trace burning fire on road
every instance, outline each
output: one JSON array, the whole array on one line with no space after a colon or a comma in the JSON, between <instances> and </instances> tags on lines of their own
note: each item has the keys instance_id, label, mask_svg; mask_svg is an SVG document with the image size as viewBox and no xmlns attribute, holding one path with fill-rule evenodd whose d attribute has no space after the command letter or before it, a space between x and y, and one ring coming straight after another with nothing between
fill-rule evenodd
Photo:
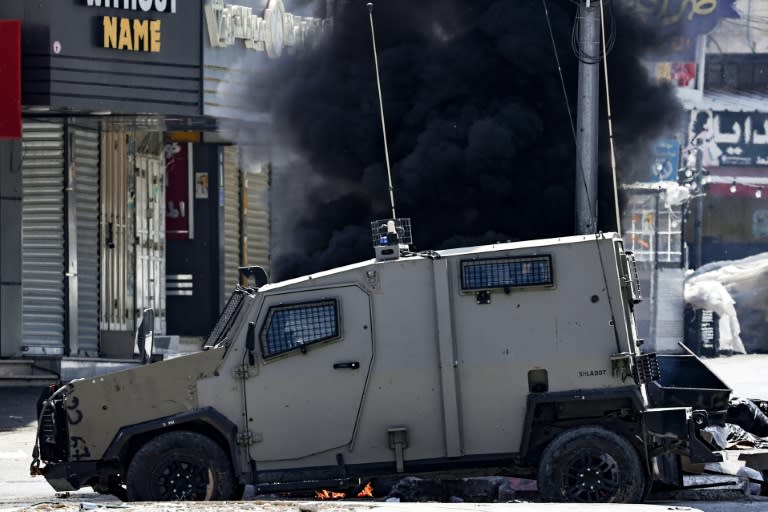
<instances>
[{"instance_id":1,"label":"burning fire on road","mask_svg":"<svg viewBox=\"0 0 768 512\"><path fill-rule=\"evenodd\" d=\"M337 492L326 490L325 489L320 491L315 491L315 498L322 500L326 500L343 499L347 497L347 493L343 492ZM358 498L364 498L373 497L373 488L371 482L368 482L364 488L355 496Z\"/></svg>"}]
</instances>

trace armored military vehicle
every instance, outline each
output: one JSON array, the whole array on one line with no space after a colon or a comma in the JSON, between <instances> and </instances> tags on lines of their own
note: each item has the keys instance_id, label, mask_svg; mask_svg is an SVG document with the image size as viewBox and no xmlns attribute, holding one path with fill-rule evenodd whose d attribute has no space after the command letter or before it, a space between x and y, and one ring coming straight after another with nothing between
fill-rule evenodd
<instances>
[{"instance_id":1,"label":"armored military vehicle","mask_svg":"<svg viewBox=\"0 0 768 512\"><path fill-rule=\"evenodd\" d=\"M247 484L259 493L328 488L349 489L373 479L410 475L510 474L537 477L541 494L550 501L641 502L654 481L680 486L683 472L724 458L709 430L724 424L730 390L692 354L659 356L641 353L632 312L640 298L633 260L617 234L609 233L417 253L408 251L409 223L400 220L373 224L374 259L270 285L260 268L248 269L256 284L236 289L203 349L196 353L54 388L41 400L38 439L32 468L60 492L88 486L132 500L212 500L237 498ZM148 318L139 345L150 339Z\"/></svg>"}]
</instances>

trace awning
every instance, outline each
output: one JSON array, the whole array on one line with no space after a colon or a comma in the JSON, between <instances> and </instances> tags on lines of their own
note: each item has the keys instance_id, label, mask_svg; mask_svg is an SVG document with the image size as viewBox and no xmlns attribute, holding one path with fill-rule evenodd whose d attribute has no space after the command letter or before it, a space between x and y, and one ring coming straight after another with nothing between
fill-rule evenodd
<instances>
[{"instance_id":1,"label":"awning","mask_svg":"<svg viewBox=\"0 0 768 512\"><path fill-rule=\"evenodd\" d=\"M768 167L734 167L713 167L708 169L710 174L704 178L707 194L711 196L724 196L741 197L764 198L768 201Z\"/></svg>"},{"instance_id":2,"label":"awning","mask_svg":"<svg viewBox=\"0 0 768 512\"><path fill-rule=\"evenodd\" d=\"M751 112L768 113L768 96L760 94L744 92L740 93L732 93L716 91L706 91L702 97L696 99L681 97L682 104L686 110L703 110L737 112Z\"/></svg>"}]
</instances>

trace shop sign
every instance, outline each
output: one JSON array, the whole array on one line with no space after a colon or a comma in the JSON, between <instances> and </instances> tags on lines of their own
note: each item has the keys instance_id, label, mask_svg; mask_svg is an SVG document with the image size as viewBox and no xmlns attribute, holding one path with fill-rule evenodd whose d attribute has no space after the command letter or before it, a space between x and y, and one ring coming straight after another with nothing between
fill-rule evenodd
<instances>
[{"instance_id":1,"label":"shop sign","mask_svg":"<svg viewBox=\"0 0 768 512\"><path fill-rule=\"evenodd\" d=\"M176 13L176 8L177 0L86 0L88 7L102 7L147 12L151 11Z\"/></svg>"},{"instance_id":2,"label":"shop sign","mask_svg":"<svg viewBox=\"0 0 768 512\"><path fill-rule=\"evenodd\" d=\"M668 181L676 181L678 178L678 171L680 155L680 143L674 139L660 139L655 142L653 153L653 159L651 167L651 182Z\"/></svg>"},{"instance_id":3,"label":"shop sign","mask_svg":"<svg viewBox=\"0 0 768 512\"><path fill-rule=\"evenodd\" d=\"M662 35L682 35L693 37L707 33L713 30L722 18L740 18L734 7L736 0L622 0L623 6L643 19L649 24L658 29Z\"/></svg>"},{"instance_id":4,"label":"shop sign","mask_svg":"<svg viewBox=\"0 0 768 512\"><path fill-rule=\"evenodd\" d=\"M692 111L689 129L689 139L693 145L699 146L702 150L704 167L733 166L768 166L768 113L744 112Z\"/></svg>"},{"instance_id":5,"label":"shop sign","mask_svg":"<svg viewBox=\"0 0 768 512\"><path fill-rule=\"evenodd\" d=\"M205 16L211 47L218 48L230 47L241 42L248 50L265 51L270 58L280 57L286 48L300 47L324 31L331 22L318 18L297 16L286 12L282 0L270 0L262 15L253 12L253 7L230 4L225 4L224 0L206 0L205 9Z\"/></svg>"},{"instance_id":6,"label":"shop sign","mask_svg":"<svg viewBox=\"0 0 768 512\"><path fill-rule=\"evenodd\" d=\"M161 49L161 20L151 19L140 19L127 16L107 16L102 16L102 48L128 51L158 53ZM177 0L85 0L88 7L99 8L108 8L145 13L151 12L177 14Z\"/></svg>"},{"instance_id":7,"label":"shop sign","mask_svg":"<svg viewBox=\"0 0 768 512\"><path fill-rule=\"evenodd\" d=\"M700 60L702 49L697 43L700 36L711 32L723 18L740 18L734 7L735 0L621 0L621 5L643 20L658 36L664 43L659 45L665 49L647 60L654 62L655 68L654 73L657 79L669 81L683 89L701 89L703 84L699 83L697 64Z\"/></svg>"},{"instance_id":8,"label":"shop sign","mask_svg":"<svg viewBox=\"0 0 768 512\"><path fill-rule=\"evenodd\" d=\"M21 138L21 53L20 40L21 26L19 20L0 20L0 62L0 116L0 139L9 138Z\"/></svg>"}]
</instances>

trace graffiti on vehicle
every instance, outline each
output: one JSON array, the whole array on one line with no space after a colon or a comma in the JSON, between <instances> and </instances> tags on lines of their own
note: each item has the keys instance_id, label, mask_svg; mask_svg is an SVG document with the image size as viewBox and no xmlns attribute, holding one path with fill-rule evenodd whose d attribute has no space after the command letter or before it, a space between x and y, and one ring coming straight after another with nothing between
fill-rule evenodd
<instances>
[{"instance_id":1,"label":"graffiti on vehicle","mask_svg":"<svg viewBox=\"0 0 768 512\"><path fill-rule=\"evenodd\" d=\"M87 446L86 441L81 437L75 436L70 438L70 451L72 459L78 461L92 456Z\"/></svg>"},{"instance_id":2,"label":"graffiti on vehicle","mask_svg":"<svg viewBox=\"0 0 768 512\"><path fill-rule=\"evenodd\" d=\"M83 414L78 408L79 404L79 400L76 396L72 396L68 402L66 407L67 409L67 416L68 420L71 425L76 425L80 423L83 419Z\"/></svg>"}]
</instances>

